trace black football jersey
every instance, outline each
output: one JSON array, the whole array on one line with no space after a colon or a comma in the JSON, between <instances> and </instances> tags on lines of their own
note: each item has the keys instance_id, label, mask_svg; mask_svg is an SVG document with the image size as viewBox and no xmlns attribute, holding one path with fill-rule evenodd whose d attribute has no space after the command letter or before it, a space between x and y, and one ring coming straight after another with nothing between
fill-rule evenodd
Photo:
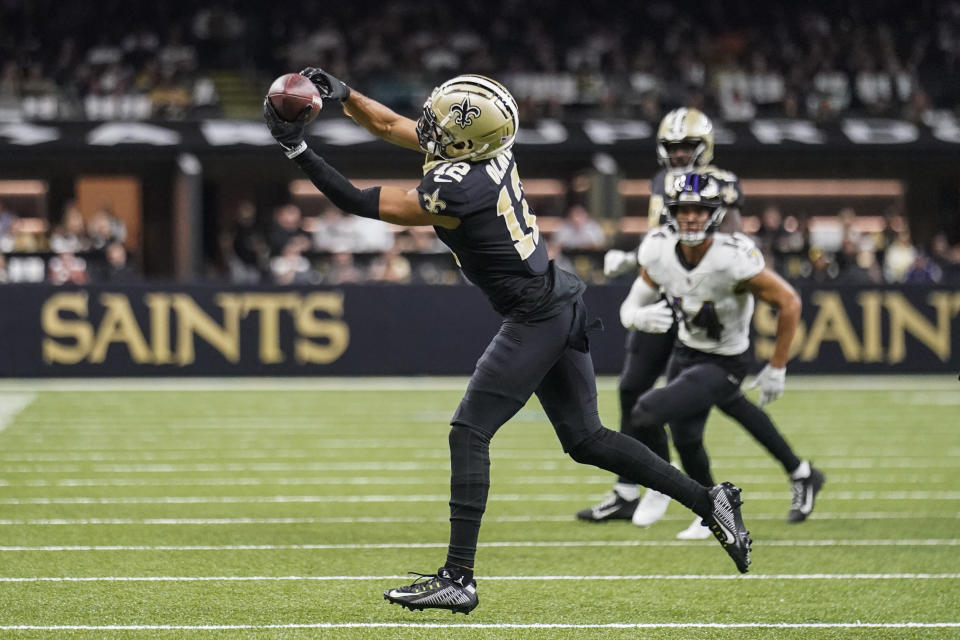
<instances>
[{"instance_id":1,"label":"black football jersey","mask_svg":"<svg viewBox=\"0 0 960 640\"><path fill-rule=\"evenodd\" d=\"M577 276L556 268L549 259L532 211L525 199L514 155L509 151L491 159L477 162L455 162L428 160L424 166L424 177L418 188L420 202L424 209L436 214L457 217L462 223L454 230L434 227L438 236L452 251L465 276L485 293L498 313L514 319L536 319L554 316L567 301L583 292L585 285Z\"/></svg>"},{"instance_id":2,"label":"black football jersey","mask_svg":"<svg viewBox=\"0 0 960 640\"><path fill-rule=\"evenodd\" d=\"M668 180L672 180L679 174L661 169L653 178L651 182L651 194L648 211L648 220L650 228L666 223L665 194ZM697 170L696 172L714 176L719 180L730 184L731 188L723 193L725 207L732 207L741 208L744 200L738 177L731 172L720 169L712 164Z\"/></svg>"}]
</instances>

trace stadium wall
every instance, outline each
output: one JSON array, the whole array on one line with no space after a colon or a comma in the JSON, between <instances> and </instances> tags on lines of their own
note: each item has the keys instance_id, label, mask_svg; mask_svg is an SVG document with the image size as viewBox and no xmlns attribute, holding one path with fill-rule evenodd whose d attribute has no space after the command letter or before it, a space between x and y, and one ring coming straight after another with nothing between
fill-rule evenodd
<instances>
[{"instance_id":1,"label":"stadium wall","mask_svg":"<svg viewBox=\"0 0 960 640\"><path fill-rule=\"evenodd\" d=\"M500 322L481 293L471 286L372 285L319 288L142 285L121 287L56 288L39 285L8 285L0 289L0 377L355 375L469 374ZM802 287L803 321L794 344L790 370L797 373L874 373L955 372L960 366L960 291L914 284L909 287ZM626 293L625 286L592 286L585 295L592 313L605 321L606 331L591 336L591 350L598 373L616 373L621 366L625 333L617 321L619 304ZM754 354L761 363L772 351L777 318L770 308L761 305L754 318Z\"/></svg>"}]
</instances>

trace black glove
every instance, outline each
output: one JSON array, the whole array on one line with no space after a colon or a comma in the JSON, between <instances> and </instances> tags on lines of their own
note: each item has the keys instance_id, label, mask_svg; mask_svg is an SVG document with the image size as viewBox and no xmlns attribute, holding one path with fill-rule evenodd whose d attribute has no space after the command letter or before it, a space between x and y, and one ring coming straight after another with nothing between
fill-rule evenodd
<instances>
[{"instance_id":1,"label":"black glove","mask_svg":"<svg viewBox=\"0 0 960 640\"><path fill-rule=\"evenodd\" d=\"M308 67L299 72L299 73L309 79L317 88L323 98L335 99L342 102L348 98L351 90L346 84L332 75L320 68Z\"/></svg>"},{"instance_id":2,"label":"black glove","mask_svg":"<svg viewBox=\"0 0 960 640\"><path fill-rule=\"evenodd\" d=\"M272 135L282 147L288 158L292 158L303 152L307 148L304 140L306 123L312 111L313 106L307 106L294 122L285 121L278 115L268 98L264 98L263 113L267 125Z\"/></svg>"}]
</instances>

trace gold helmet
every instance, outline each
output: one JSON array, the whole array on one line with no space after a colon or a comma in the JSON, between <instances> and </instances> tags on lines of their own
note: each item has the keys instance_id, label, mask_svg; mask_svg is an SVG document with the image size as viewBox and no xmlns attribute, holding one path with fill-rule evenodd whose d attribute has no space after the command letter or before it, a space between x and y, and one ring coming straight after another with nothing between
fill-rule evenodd
<instances>
[{"instance_id":1,"label":"gold helmet","mask_svg":"<svg viewBox=\"0 0 960 640\"><path fill-rule=\"evenodd\" d=\"M488 159L505 152L513 145L519 124L517 103L507 89L497 82L484 76L470 74L457 76L436 87L424 104L422 114L417 123L417 133L420 146L425 152L451 161Z\"/></svg>"},{"instance_id":2,"label":"gold helmet","mask_svg":"<svg viewBox=\"0 0 960 640\"><path fill-rule=\"evenodd\" d=\"M669 112L660 123L657 134L657 154L660 165L669 171L680 172L688 172L700 167L708 165L713 160L714 138L712 121L699 110L692 108L679 108ZM690 145L692 152L690 160L686 165L675 167L671 165L669 150L671 146L680 144Z\"/></svg>"}]
</instances>

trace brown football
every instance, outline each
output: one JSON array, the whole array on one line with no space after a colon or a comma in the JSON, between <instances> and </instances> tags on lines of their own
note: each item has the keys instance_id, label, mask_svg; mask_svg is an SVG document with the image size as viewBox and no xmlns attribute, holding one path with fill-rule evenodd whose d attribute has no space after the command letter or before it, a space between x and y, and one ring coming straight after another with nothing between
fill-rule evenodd
<instances>
[{"instance_id":1,"label":"brown football","mask_svg":"<svg viewBox=\"0 0 960 640\"><path fill-rule=\"evenodd\" d=\"M300 117L304 109L312 105L312 110L306 121L309 122L316 118L322 108L322 99L320 93L310 80L303 76L295 73L290 73L278 77L271 85L268 91L268 98L279 116L290 123Z\"/></svg>"}]
</instances>

